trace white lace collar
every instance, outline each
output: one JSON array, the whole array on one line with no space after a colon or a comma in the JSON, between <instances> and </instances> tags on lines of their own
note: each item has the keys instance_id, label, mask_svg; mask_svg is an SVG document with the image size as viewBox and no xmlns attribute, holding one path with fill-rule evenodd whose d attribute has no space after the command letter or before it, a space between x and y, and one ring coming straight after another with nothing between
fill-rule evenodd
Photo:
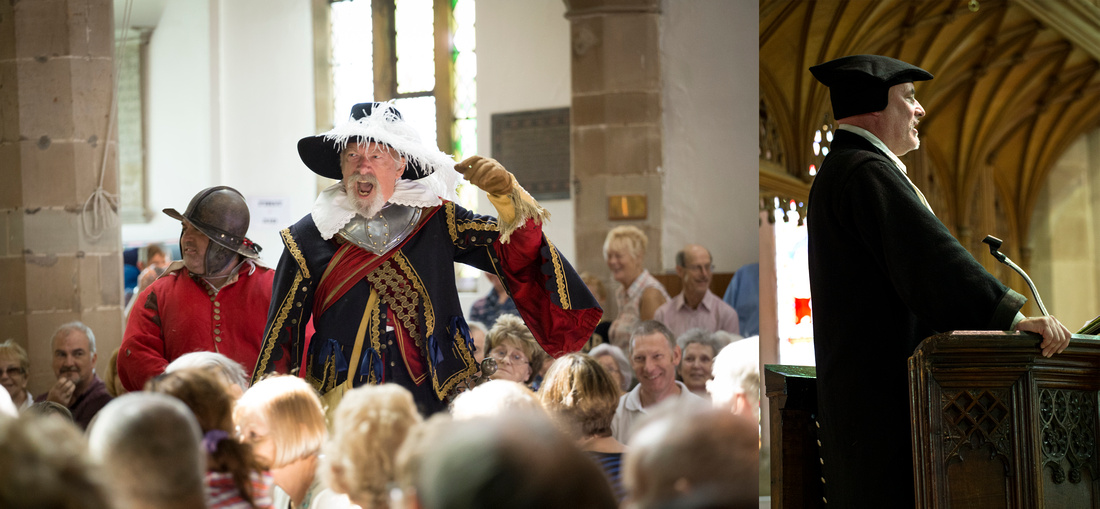
<instances>
[{"instance_id":1,"label":"white lace collar","mask_svg":"<svg viewBox=\"0 0 1100 509\"><path fill-rule=\"evenodd\" d=\"M320 193L311 212L312 217L323 239L329 240L358 213L348 198L342 182L337 182ZM437 196L425 185L417 180L400 179L397 183L394 192L388 203L417 207L432 207L442 204L441 198Z\"/></svg>"}]
</instances>

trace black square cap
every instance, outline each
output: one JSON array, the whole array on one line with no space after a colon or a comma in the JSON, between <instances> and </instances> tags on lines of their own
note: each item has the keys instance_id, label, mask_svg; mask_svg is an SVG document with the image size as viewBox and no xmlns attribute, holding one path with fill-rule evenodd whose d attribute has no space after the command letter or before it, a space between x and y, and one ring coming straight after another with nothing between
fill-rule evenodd
<instances>
[{"instance_id":1,"label":"black square cap","mask_svg":"<svg viewBox=\"0 0 1100 509\"><path fill-rule=\"evenodd\" d=\"M885 109L888 103L888 91L892 86L903 83L933 79L932 74L920 68L893 58L877 55L851 55L829 61L809 68L815 78L830 89L830 97L835 120L865 113L881 111Z\"/></svg>"}]
</instances>

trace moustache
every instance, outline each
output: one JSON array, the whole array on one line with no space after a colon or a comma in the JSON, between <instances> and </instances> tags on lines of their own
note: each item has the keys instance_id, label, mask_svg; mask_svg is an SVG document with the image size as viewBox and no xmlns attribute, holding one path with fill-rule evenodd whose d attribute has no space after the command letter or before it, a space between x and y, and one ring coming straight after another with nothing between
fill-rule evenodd
<instances>
[{"instance_id":1,"label":"moustache","mask_svg":"<svg viewBox=\"0 0 1100 509\"><path fill-rule=\"evenodd\" d=\"M61 368L60 373L63 374L71 372L75 373L79 373L80 371L79 367L65 367Z\"/></svg>"}]
</instances>

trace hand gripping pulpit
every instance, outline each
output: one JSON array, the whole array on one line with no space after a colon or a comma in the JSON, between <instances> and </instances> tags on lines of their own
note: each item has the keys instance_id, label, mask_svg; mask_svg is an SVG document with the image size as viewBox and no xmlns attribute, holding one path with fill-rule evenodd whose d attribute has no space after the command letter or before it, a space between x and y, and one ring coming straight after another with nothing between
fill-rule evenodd
<instances>
[{"instance_id":1,"label":"hand gripping pulpit","mask_svg":"<svg viewBox=\"0 0 1100 509\"><path fill-rule=\"evenodd\" d=\"M1041 356L1038 335L1018 332L1011 333L958 331L929 337L920 344L909 361L909 370L917 507L942 508L1100 508L1100 404L1100 336L1074 335L1067 350L1048 359Z\"/></svg>"}]
</instances>

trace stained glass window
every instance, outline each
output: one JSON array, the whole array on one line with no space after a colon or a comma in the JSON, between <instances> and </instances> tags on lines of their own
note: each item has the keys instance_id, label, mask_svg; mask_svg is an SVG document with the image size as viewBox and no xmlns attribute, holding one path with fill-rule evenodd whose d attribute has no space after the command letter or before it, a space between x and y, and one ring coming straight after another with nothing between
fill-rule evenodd
<instances>
[{"instance_id":1,"label":"stained glass window","mask_svg":"<svg viewBox=\"0 0 1100 509\"><path fill-rule=\"evenodd\" d=\"M476 73L477 61L476 56L474 0L453 0L453 47L452 54L454 73L454 126L452 133L455 155L464 158L475 154L477 147L476 120L477 116L476 101Z\"/></svg>"},{"instance_id":2,"label":"stained glass window","mask_svg":"<svg viewBox=\"0 0 1100 509\"><path fill-rule=\"evenodd\" d=\"M397 1L345 0L332 3L332 26L334 106L335 122L343 122L353 104L367 100L395 100L398 108L426 142L433 143L459 160L474 154L477 150L476 103L475 0L403 0ZM448 32L446 45L438 45L435 31L441 23ZM474 204L474 194L460 191L460 198L470 194L471 200L463 199L464 204ZM442 79L436 74L445 69L448 74ZM438 13L437 8L448 9Z\"/></svg>"},{"instance_id":3,"label":"stained glass window","mask_svg":"<svg viewBox=\"0 0 1100 509\"><path fill-rule=\"evenodd\" d=\"M801 205L793 200L785 201L775 198L773 213L775 242L778 310L779 360L780 364L815 365L813 338L813 321L808 274L808 240L806 227L800 217Z\"/></svg>"},{"instance_id":4,"label":"stained glass window","mask_svg":"<svg viewBox=\"0 0 1100 509\"><path fill-rule=\"evenodd\" d=\"M829 153L829 146L833 139L833 129L826 116L825 121L821 128L815 131L812 144L812 148L814 155L814 159L818 161ZM816 176L817 170L817 165L811 164L808 169L808 173L811 177Z\"/></svg>"},{"instance_id":5,"label":"stained glass window","mask_svg":"<svg viewBox=\"0 0 1100 509\"><path fill-rule=\"evenodd\" d=\"M374 99L373 56L373 33L371 10L371 2L367 0L335 2L331 5L332 41L333 54L331 64L333 80L334 123L339 124L346 120L353 105Z\"/></svg>"}]
</instances>

